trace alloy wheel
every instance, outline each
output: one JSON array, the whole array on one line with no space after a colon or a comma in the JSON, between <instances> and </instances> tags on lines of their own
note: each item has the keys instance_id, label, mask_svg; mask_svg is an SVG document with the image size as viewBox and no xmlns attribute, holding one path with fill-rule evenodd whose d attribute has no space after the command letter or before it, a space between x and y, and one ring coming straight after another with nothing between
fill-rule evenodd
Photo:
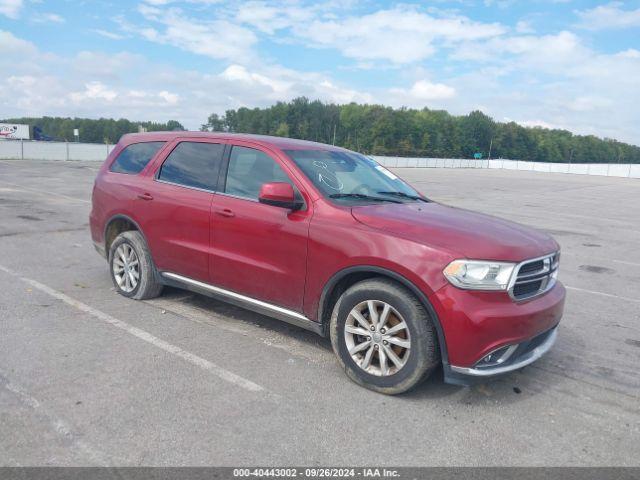
<instances>
[{"instance_id":1,"label":"alloy wheel","mask_svg":"<svg viewBox=\"0 0 640 480\"><path fill-rule=\"evenodd\" d=\"M411 344L410 333L406 322L396 309L387 303L376 300L370 300L359 303L351 310L345 322L344 335L346 345L349 353L354 362L363 370L370 374L378 376L388 376L397 373L406 363L410 353Z\"/></svg>"},{"instance_id":2,"label":"alloy wheel","mask_svg":"<svg viewBox=\"0 0 640 480\"><path fill-rule=\"evenodd\" d=\"M138 256L132 246L126 243L119 245L114 253L113 264L113 271L114 277L119 288L125 292L130 293L137 287L140 277L140 268Z\"/></svg>"}]
</instances>

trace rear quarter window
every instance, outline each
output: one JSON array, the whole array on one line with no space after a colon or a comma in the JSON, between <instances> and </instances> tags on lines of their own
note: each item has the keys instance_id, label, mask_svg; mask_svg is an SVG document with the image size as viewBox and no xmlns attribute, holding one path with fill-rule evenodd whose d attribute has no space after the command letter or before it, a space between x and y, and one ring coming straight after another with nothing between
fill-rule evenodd
<instances>
[{"instance_id":1,"label":"rear quarter window","mask_svg":"<svg viewBox=\"0 0 640 480\"><path fill-rule=\"evenodd\" d=\"M158 151L166 142L145 142L132 144L123 149L110 167L110 171L116 173L135 174L140 173Z\"/></svg>"},{"instance_id":2,"label":"rear quarter window","mask_svg":"<svg viewBox=\"0 0 640 480\"><path fill-rule=\"evenodd\" d=\"M224 144L183 141L177 145L167 158L161 168L158 176L159 180L184 186L214 191L217 186L218 174L224 151Z\"/></svg>"}]
</instances>

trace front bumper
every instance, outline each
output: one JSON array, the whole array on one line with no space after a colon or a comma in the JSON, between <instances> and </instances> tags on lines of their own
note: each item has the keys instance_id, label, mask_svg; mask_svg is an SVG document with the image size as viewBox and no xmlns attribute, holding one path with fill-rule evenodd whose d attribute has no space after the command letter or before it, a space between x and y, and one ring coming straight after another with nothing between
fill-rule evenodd
<instances>
[{"instance_id":1,"label":"front bumper","mask_svg":"<svg viewBox=\"0 0 640 480\"><path fill-rule=\"evenodd\" d=\"M449 383L466 384L516 370L535 361L547 352L553 345L557 336L557 326L563 313L565 297L565 288L558 281L553 288L541 296L521 302L514 302L506 292L482 292L461 290L448 284L434 293L430 299L441 323L444 343L446 344L446 355L443 359L445 379ZM483 359L494 352L506 351L508 346L511 351L497 362L484 363Z\"/></svg>"},{"instance_id":2,"label":"front bumper","mask_svg":"<svg viewBox=\"0 0 640 480\"><path fill-rule=\"evenodd\" d=\"M93 243L95 249L103 258L107 259L107 254L105 250L104 244L99 243L94 240Z\"/></svg>"},{"instance_id":3,"label":"front bumper","mask_svg":"<svg viewBox=\"0 0 640 480\"><path fill-rule=\"evenodd\" d=\"M463 367L450 365L451 371L459 374L468 375L476 377L488 377L507 373L519 369L536 361L551 349L555 342L557 337L557 326L550 330L539 335L530 340L518 344L512 356L505 362L497 365L484 367Z\"/></svg>"}]
</instances>

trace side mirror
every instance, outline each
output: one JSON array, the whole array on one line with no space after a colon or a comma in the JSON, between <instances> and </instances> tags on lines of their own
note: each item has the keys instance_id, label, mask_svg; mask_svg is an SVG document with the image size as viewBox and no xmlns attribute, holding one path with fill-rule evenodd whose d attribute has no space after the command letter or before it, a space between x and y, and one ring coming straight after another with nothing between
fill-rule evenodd
<instances>
[{"instance_id":1,"label":"side mirror","mask_svg":"<svg viewBox=\"0 0 640 480\"><path fill-rule=\"evenodd\" d=\"M298 210L302 207L303 203L295 198L295 193L293 187L289 183L283 182L273 182L262 184L259 195L259 202L261 203L293 210Z\"/></svg>"}]
</instances>

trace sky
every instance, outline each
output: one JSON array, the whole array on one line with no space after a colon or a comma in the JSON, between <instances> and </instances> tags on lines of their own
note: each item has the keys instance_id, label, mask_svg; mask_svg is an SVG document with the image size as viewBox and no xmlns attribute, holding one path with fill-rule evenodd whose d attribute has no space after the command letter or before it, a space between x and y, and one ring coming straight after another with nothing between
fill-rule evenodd
<instances>
[{"instance_id":1,"label":"sky","mask_svg":"<svg viewBox=\"0 0 640 480\"><path fill-rule=\"evenodd\" d=\"M47 115L52 116L107 117L157 121L177 120L190 129L198 129L210 114L241 107L262 107L301 96L336 103L374 103L398 107L444 109L456 115L479 109L499 121L514 121L523 125L567 129L576 133L616 139L640 145L640 0L625 2L554 0L470 0L415 2L354 1L350 0L282 1L174 0L94 1L0 0L0 118Z\"/></svg>"}]
</instances>

